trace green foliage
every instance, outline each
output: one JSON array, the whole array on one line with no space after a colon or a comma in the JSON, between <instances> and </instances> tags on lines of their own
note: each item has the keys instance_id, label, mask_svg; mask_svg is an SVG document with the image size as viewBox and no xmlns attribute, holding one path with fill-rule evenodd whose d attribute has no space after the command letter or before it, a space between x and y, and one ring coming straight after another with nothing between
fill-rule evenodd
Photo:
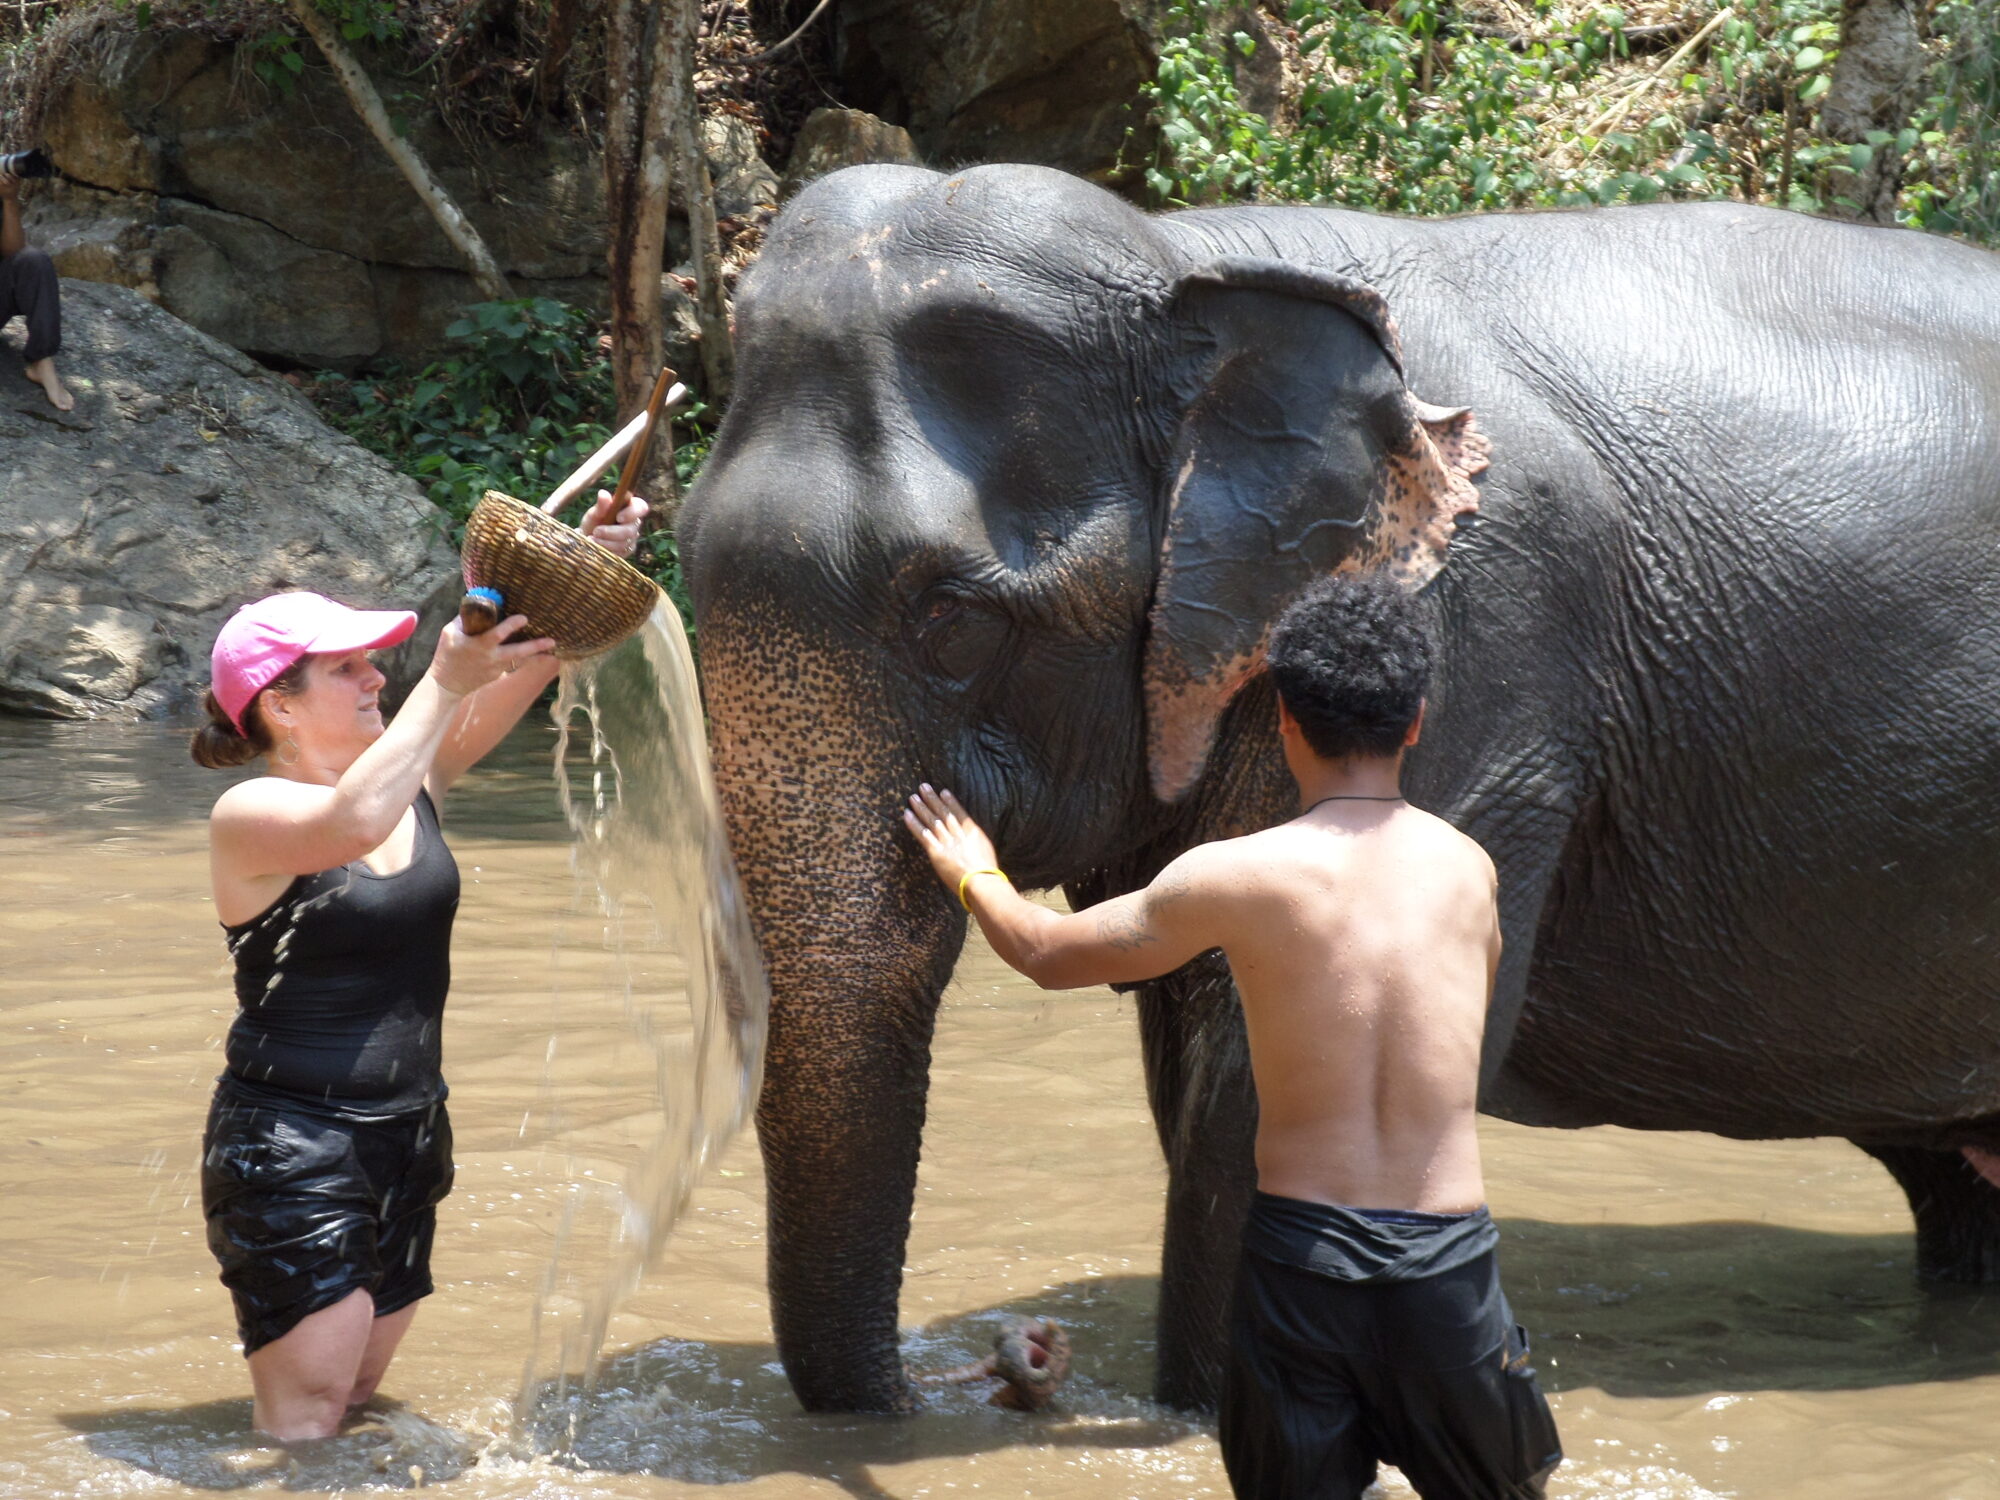
<instances>
[{"instance_id":1,"label":"green foliage","mask_svg":"<svg viewBox=\"0 0 2000 1500\"><path fill-rule=\"evenodd\" d=\"M318 10L335 20L341 37L348 42L386 43L400 39L405 32L392 0L312 0ZM303 39L283 28L266 31L244 44L254 72L262 81L287 95L295 89L299 75L304 71Z\"/></svg>"},{"instance_id":2,"label":"green foliage","mask_svg":"<svg viewBox=\"0 0 2000 1500\"><path fill-rule=\"evenodd\" d=\"M1230 52L1247 55L1255 42L1240 31L1219 45L1211 32L1222 7L1213 0L1177 0L1173 14L1185 33L1165 48L1151 95L1169 160L1147 175L1153 191L1166 201L1189 203L1256 195L1435 214L1552 200L1562 184L1549 178L1537 144L1540 103L1571 94L1623 46L1623 13L1611 8L1594 11L1560 48L1538 43L1519 54L1504 42L1460 30L1447 36L1450 8L1439 0L1400 0L1384 13L1336 0L1296 0L1289 10L1306 75L1293 129L1280 131L1240 104Z\"/></svg>"},{"instance_id":3,"label":"green foliage","mask_svg":"<svg viewBox=\"0 0 2000 1500\"><path fill-rule=\"evenodd\" d=\"M1632 57L1626 11L1606 4L1566 22L1551 0L1534 0L1535 25L1525 38L1497 35L1449 0L1394 0L1382 11L1347 0L1292 0L1288 13L1304 81L1282 127L1245 106L1236 70L1257 43L1243 31L1224 34L1229 0L1176 0L1169 23L1175 30L1147 93L1163 148L1146 181L1158 201L1185 205L1257 198L1420 213L1731 196L1813 212L1835 206L1846 173L1861 170L1876 150L1914 153L1904 201L1908 222L1999 238L2000 67L1995 52L2000 0L1938 0L1936 34L1961 38L1934 77L1935 90L1909 131L1852 146L1813 134L1839 44L1839 0L1757 0L1728 10L1668 72L1673 56Z\"/></svg>"},{"instance_id":4,"label":"green foliage","mask_svg":"<svg viewBox=\"0 0 2000 1500\"><path fill-rule=\"evenodd\" d=\"M269 12L267 25L251 31L239 45L254 75L267 85L288 96L293 93L306 66L305 39L293 32L283 0L265 0L251 9ZM395 0L312 0L317 9L335 21L341 37L348 42L383 44L402 39L406 31ZM153 0L110 0L117 9L131 8L138 27L150 27L156 18ZM205 9L212 13L224 8L224 0L205 0Z\"/></svg>"},{"instance_id":5,"label":"green foliage","mask_svg":"<svg viewBox=\"0 0 2000 1500\"><path fill-rule=\"evenodd\" d=\"M260 81L288 96L296 89L298 78L305 68L305 58L300 49L301 37L280 29L265 31L248 39L241 45L241 52ZM149 23L142 17L141 26Z\"/></svg>"},{"instance_id":6,"label":"green foliage","mask_svg":"<svg viewBox=\"0 0 2000 1500\"><path fill-rule=\"evenodd\" d=\"M418 480L438 509L450 545L458 546L466 517L487 488L535 502L552 489L610 435L602 417L612 414L615 400L609 361L599 346L597 325L587 312L544 298L472 304L446 331L460 351L418 368L390 360L355 378L321 373L307 389L327 420ZM634 562L667 590L688 618L688 604L672 532L660 528L643 536ZM692 482L708 449L707 408L699 404L676 412L676 469L682 485ZM615 467L599 479L607 488L616 482Z\"/></svg>"},{"instance_id":7,"label":"green foliage","mask_svg":"<svg viewBox=\"0 0 2000 1500\"><path fill-rule=\"evenodd\" d=\"M2000 246L2000 0L1943 0L1932 30L1949 44L1934 79L1937 84L1912 121L1917 133L1905 193L1912 223L1931 229L1962 234Z\"/></svg>"}]
</instances>

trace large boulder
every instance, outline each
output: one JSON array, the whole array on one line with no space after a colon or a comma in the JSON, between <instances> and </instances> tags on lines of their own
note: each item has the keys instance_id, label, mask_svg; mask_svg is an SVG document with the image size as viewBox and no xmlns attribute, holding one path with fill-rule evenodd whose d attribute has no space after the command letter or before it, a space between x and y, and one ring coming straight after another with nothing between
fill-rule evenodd
<instances>
[{"instance_id":1,"label":"large boulder","mask_svg":"<svg viewBox=\"0 0 2000 1500\"><path fill-rule=\"evenodd\" d=\"M1104 179L1119 161L1130 128L1144 124L1138 91L1157 68L1161 0L844 0L837 10L835 53L844 93L854 102L908 129L926 160L941 164L994 160L1037 162Z\"/></svg>"},{"instance_id":2,"label":"large boulder","mask_svg":"<svg viewBox=\"0 0 2000 1500\"><path fill-rule=\"evenodd\" d=\"M810 113L797 132L780 191L786 198L812 179L852 165L870 164L923 165L909 132L864 111L824 106Z\"/></svg>"},{"instance_id":3,"label":"large boulder","mask_svg":"<svg viewBox=\"0 0 2000 1500\"><path fill-rule=\"evenodd\" d=\"M0 341L0 536L0 710L57 717L155 718L191 712L207 682L207 653L223 620L238 604L285 587L311 588L362 607L418 607L429 626L384 664L399 688L423 669L435 627L455 605L460 590L456 560L442 540L441 516L406 477L325 424L293 386L125 288L66 279L62 284L65 346L58 365L78 399L74 413L58 413L18 374L19 332Z\"/></svg>"}]
</instances>

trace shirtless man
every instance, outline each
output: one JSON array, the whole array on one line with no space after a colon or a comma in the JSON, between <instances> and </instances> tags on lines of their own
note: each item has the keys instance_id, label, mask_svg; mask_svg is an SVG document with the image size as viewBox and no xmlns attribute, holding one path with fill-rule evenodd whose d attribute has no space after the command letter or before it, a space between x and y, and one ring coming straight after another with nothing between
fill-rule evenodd
<instances>
[{"instance_id":1,"label":"shirtless man","mask_svg":"<svg viewBox=\"0 0 2000 1500\"><path fill-rule=\"evenodd\" d=\"M1432 652L1408 595L1394 583L1340 576L1315 583L1278 620L1268 653L1285 756L1300 789L1302 813L1281 826L1187 850L1145 888L1067 916L1021 898L998 868L992 843L951 794L923 786L903 817L1005 962L1048 989L1158 978L1213 948L1225 953L1243 1003L1258 1101L1257 1184L1238 1272L1220 1428L1224 1461L1237 1496L1352 1500L1374 1480L1379 1460L1395 1463L1426 1500L1530 1500L1561 1458L1552 1418L1497 1280L1496 1230L1486 1210L1474 1111L1484 1018L1500 949L1493 864L1475 842L1400 797L1402 755L1418 739Z\"/></svg>"}]
</instances>

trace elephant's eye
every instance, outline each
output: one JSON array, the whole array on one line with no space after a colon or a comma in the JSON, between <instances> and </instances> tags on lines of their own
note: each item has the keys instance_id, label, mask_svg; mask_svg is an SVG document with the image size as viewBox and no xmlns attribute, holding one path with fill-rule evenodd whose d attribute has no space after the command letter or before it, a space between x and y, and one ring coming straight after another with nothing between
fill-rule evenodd
<instances>
[{"instance_id":1,"label":"elephant's eye","mask_svg":"<svg viewBox=\"0 0 2000 1500\"><path fill-rule=\"evenodd\" d=\"M943 675L964 681L976 675L1002 652L1010 635L1007 619L954 591L937 591L920 600L914 613L918 648Z\"/></svg>"}]
</instances>

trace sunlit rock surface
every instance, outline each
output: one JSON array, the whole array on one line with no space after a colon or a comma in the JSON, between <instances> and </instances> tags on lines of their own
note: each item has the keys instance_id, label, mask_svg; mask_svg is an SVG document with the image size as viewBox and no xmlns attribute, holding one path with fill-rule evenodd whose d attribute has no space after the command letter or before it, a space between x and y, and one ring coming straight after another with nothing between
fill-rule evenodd
<instances>
[{"instance_id":1,"label":"sunlit rock surface","mask_svg":"<svg viewBox=\"0 0 2000 1500\"><path fill-rule=\"evenodd\" d=\"M787 197L810 180L847 166L876 163L923 165L908 131L861 110L827 107L813 111L805 120L796 137L781 187Z\"/></svg>"},{"instance_id":2,"label":"sunlit rock surface","mask_svg":"<svg viewBox=\"0 0 2000 1500\"><path fill-rule=\"evenodd\" d=\"M20 328L0 336L0 633L0 711L59 717L156 718L193 710L207 681L207 657L218 627L236 605L283 587L308 587L356 605L422 608L439 621L459 596L456 559L442 541L437 514L410 480L326 424L287 382L123 288L67 279L62 283L65 347L57 362L78 401L74 413L60 414L20 374ZM384 664L399 687L427 663L431 632L424 631Z\"/></svg>"}]
</instances>

